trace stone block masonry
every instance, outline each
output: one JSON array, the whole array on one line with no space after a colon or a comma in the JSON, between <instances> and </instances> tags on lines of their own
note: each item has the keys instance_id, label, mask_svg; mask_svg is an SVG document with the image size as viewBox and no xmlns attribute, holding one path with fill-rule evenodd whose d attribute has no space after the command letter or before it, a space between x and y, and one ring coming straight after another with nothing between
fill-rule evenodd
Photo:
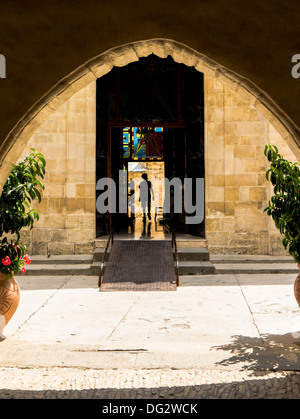
<instances>
[{"instance_id":1,"label":"stone block masonry","mask_svg":"<svg viewBox=\"0 0 300 419\"><path fill-rule=\"evenodd\" d=\"M297 159L283 138L250 99L241 95L239 89L235 90L222 82L212 73L204 75L205 127L205 204L207 246L211 252L227 254L234 253L263 254L280 255L285 253L281 244L281 238L272 221L263 211L272 193L271 186L266 180L267 161L263 153L264 147L268 142L276 145L285 158L293 161ZM36 206L40 214L40 219L33 230L23 232L23 239L27 245L31 254L71 254L92 252L95 236L95 216L96 212L95 199L96 97L96 82L92 81L63 103L33 134L20 159L24 158L31 146L44 154L47 162L44 194L42 202Z\"/></svg>"},{"instance_id":2,"label":"stone block masonry","mask_svg":"<svg viewBox=\"0 0 300 419\"><path fill-rule=\"evenodd\" d=\"M266 158L263 153L265 144L270 143L276 145L285 158L296 161L296 157L280 135L261 113L249 100L230 88L221 83L217 78L205 76L205 167L206 189L206 235L208 248L212 252L228 254L232 253L265 254L277 255L285 253L280 242L281 238L270 219L263 211L272 193L271 186L264 176L268 167Z\"/></svg>"},{"instance_id":3,"label":"stone block masonry","mask_svg":"<svg viewBox=\"0 0 300 419\"><path fill-rule=\"evenodd\" d=\"M30 147L34 147L45 155L47 164L46 168L45 187L42 202L36 205L40 215L40 219L33 230L24 232L23 236L31 254L59 254L92 253L95 231L95 116L96 84L93 82L78 92L65 103L45 122L41 126L32 137L22 155L20 161L26 155Z\"/></svg>"}]
</instances>

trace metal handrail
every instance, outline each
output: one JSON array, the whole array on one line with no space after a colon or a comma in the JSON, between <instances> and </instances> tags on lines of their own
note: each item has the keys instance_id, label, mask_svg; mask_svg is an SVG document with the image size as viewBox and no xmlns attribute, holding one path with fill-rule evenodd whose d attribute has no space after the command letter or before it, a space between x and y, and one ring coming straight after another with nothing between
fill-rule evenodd
<instances>
[{"instance_id":1,"label":"metal handrail","mask_svg":"<svg viewBox=\"0 0 300 419\"><path fill-rule=\"evenodd\" d=\"M102 280L104 265L106 257L110 242L111 242L111 247L113 244L113 239L114 241L113 233L113 229L112 229L107 241L106 247L104 253L102 260L102 262L100 266L100 270L98 282L98 287L100 288L102 284Z\"/></svg>"},{"instance_id":2,"label":"metal handrail","mask_svg":"<svg viewBox=\"0 0 300 419\"><path fill-rule=\"evenodd\" d=\"M178 257L177 248L176 235L174 227L172 229L172 245L173 253L175 254L176 268L176 285L179 286L179 261Z\"/></svg>"}]
</instances>

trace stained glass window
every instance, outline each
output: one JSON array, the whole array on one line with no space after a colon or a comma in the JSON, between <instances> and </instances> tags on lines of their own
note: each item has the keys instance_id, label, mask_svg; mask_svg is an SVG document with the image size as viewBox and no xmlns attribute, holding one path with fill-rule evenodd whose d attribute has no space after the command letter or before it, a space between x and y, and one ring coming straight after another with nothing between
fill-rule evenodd
<instances>
[{"instance_id":1,"label":"stained glass window","mask_svg":"<svg viewBox=\"0 0 300 419\"><path fill-rule=\"evenodd\" d=\"M161 160L163 157L163 127L127 127L123 129L123 158L129 158L133 160Z\"/></svg>"},{"instance_id":2,"label":"stained glass window","mask_svg":"<svg viewBox=\"0 0 300 419\"><path fill-rule=\"evenodd\" d=\"M131 128L124 128L123 131L123 158L128 158L132 157L130 155L131 133Z\"/></svg>"}]
</instances>

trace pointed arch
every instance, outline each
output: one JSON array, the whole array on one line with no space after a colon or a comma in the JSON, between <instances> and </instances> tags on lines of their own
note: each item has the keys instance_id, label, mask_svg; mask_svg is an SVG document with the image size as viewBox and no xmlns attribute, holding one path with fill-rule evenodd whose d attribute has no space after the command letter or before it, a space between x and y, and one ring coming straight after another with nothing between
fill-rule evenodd
<instances>
[{"instance_id":1,"label":"pointed arch","mask_svg":"<svg viewBox=\"0 0 300 419\"><path fill-rule=\"evenodd\" d=\"M108 73L114 66L121 67L147 56L154 54L162 58L170 56L177 62L190 66L210 77L215 77L221 82L245 98L260 111L279 133L294 153L298 160L300 160L300 130L282 109L263 91L248 79L239 75L189 47L176 41L168 39L150 39L130 43L110 49L90 60L60 81L37 102L31 108L13 128L2 144L0 150L0 191L7 178L13 165L18 159L31 137L41 124L49 118L58 108L78 91L97 79Z\"/></svg>"}]
</instances>

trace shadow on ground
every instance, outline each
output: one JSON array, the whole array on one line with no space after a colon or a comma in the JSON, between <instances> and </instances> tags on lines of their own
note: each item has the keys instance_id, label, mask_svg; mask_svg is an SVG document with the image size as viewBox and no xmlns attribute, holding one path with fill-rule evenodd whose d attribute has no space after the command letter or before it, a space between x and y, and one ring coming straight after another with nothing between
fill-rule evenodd
<instances>
[{"instance_id":1,"label":"shadow on ground","mask_svg":"<svg viewBox=\"0 0 300 419\"><path fill-rule=\"evenodd\" d=\"M237 364L241 364L241 370L256 371L264 371L267 373L270 371L300 371L300 332L293 332L282 335L268 334L263 335L261 339L238 335L233 337L233 341L228 344L212 347L211 349L231 352L231 356L221 361L216 362L216 366L228 367Z\"/></svg>"},{"instance_id":2,"label":"shadow on ground","mask_svg":"<svg viewBox=\"0 0 300 419\"><path fill-rule=\"evenodd\" d=\"M159 399L161 404L164 400L173 399L191 400L202 399L270 399L277 398L281 399L292 398L296 399L300 398L299 390L300 382L300 375L296 373L287 373L284 377L261 378L223 383L205 384L192 386L160 387L151 388L121 389L113 388L74 390L64 390L60 391L50 389L41 391L23 390L14 390L4 389L0 390L0 399L95 399L110 400L116 405L119 403L117 399L135 400L137 404L139 399L155 400ZM100 406L96 404L98 411ZM139 404L142 409L144 405Z\"/></svg>"}]
</instances>

